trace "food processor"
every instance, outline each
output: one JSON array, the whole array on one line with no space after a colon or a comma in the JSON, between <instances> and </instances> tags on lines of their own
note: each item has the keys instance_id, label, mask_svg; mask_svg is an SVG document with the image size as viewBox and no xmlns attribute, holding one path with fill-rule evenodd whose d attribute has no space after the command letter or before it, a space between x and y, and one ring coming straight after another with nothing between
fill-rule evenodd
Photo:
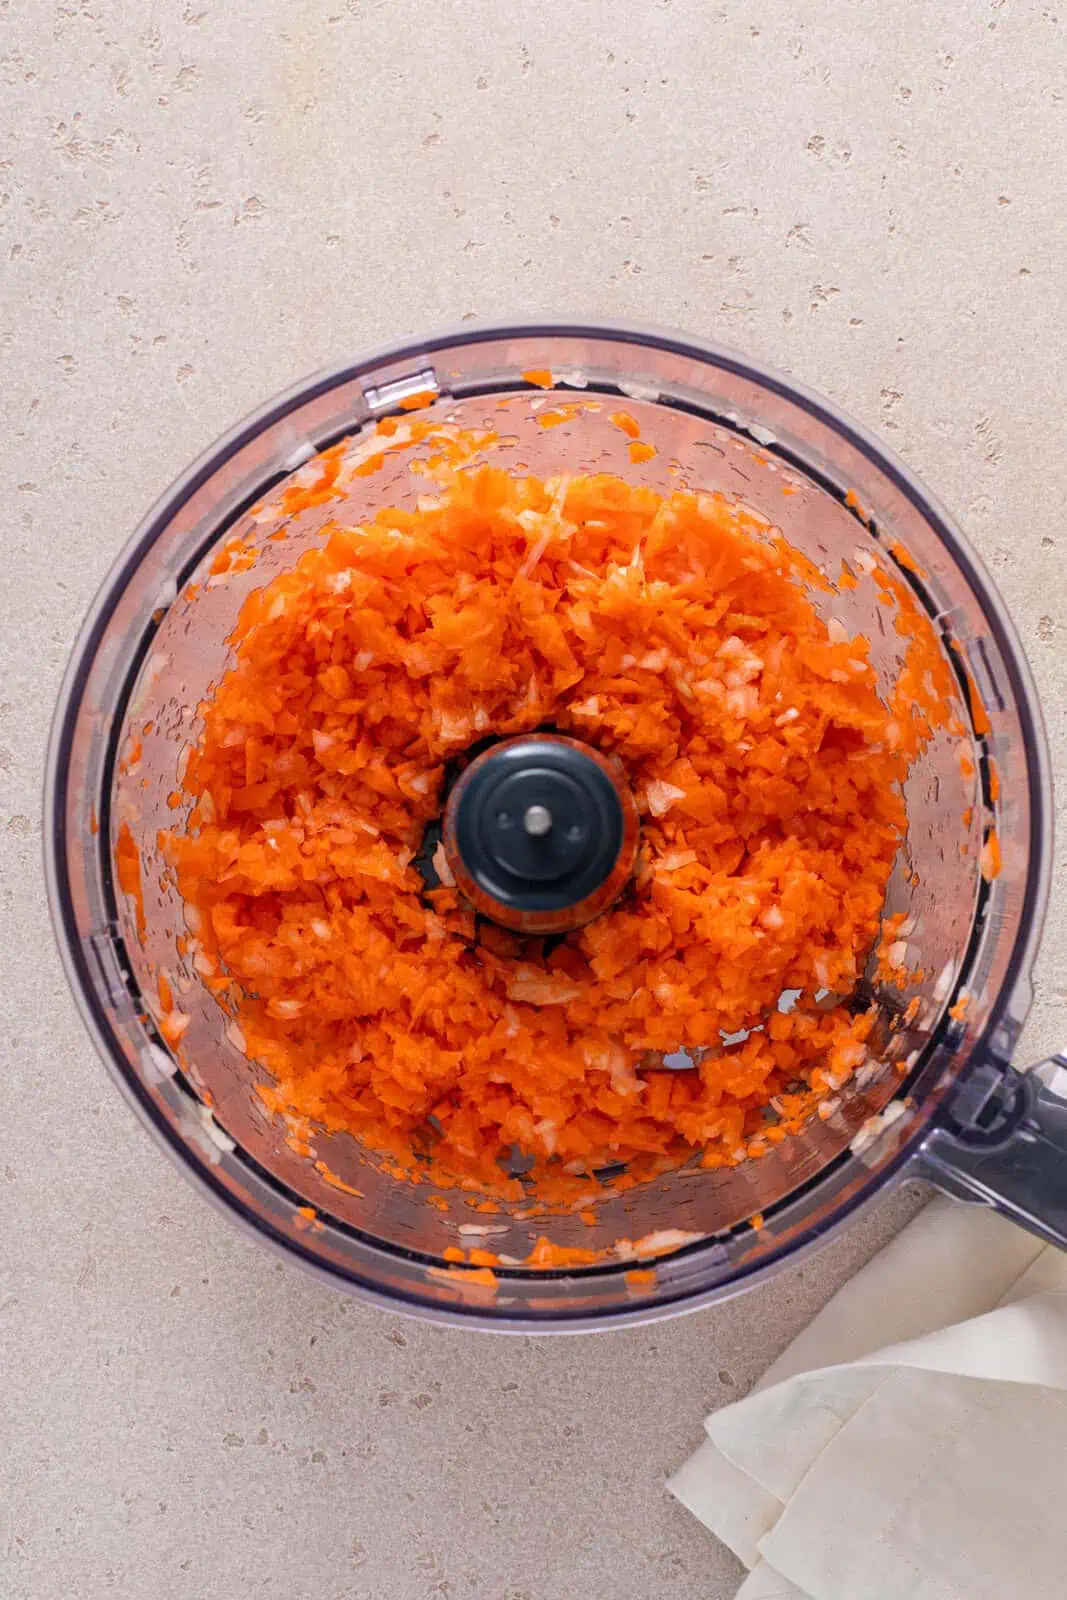
<instances>
[{"instance_id":1,"label":"food processor","mask_svg":"<svg viewBox=\"0 0 1067 1600\"><path fill-rule=\"evenodd\" d=\"M1020 1072L1011 1060L1031 999L1030 975L1048 893L1051 853L1050 768L1034 688L1018 641L992 583L958 529L904 465L826 401L739 355L668 333L600 325L476 326L397 344L298 384L219 440L164 495L120 555L86 620L66 675L51 737L47 778L46 870L54 924L69 980L97 1049L136 1113L197 1186L251 1233L348 1292L384 1306L454 1324L522 1331L588 1330L641 1322L707 1304L763 1279L836 1228L887 1185L923 1177L960 1199L991 1204L1048 1240L1067 1245L1067 1059ZM885 900L897 941L894 963L873 956L856 998L879 1013L870 1058L804 1126L759 1156L709 1170L694 1161L624 1186L606 1169L593 1212L541 1204L536 1194L488 1205L476 1191L411 1182L346 1134L301 1126L269 1109L257 1088L266 1079L186 950L186 909L156 841L183 820L180 774L207 698L233 658L229 639L242 601L317 542L336 505L309 508L278 538L286 486L308 482L319 453L342 442L349 463L369 460L380 425L415 409L496 436L508 469L540 474L609 472L667 493L681 485L725 495L783 534L811 562L813 605L868 640L881 684L896 680L906 647L885 605L886 585L904 597L951 671L952 714L912 765L905 789L908 825ZM595 917L633 864L635 818L596 750L498 746L469 765L441 826L470 898L505 926L533 915L546 930ZM425 488L402 455L384 454L377 471L350 475L342 514L355 523L384 506L413 506ZM165 967L190 1021L179 1040L163 1026L156 992ZM551 882L530 901L527 866L544 838L560 846ZM586 828L615 843L593 868L570 849ZM621 403L651 450L636 451L608 414ZM522 824L504 846L492 831L511 812ZM493 1271L468 1267L479 1246L494 1252ZM883 575L884 583L839 583L839 572Z\"/></svg>"}]
</instances>

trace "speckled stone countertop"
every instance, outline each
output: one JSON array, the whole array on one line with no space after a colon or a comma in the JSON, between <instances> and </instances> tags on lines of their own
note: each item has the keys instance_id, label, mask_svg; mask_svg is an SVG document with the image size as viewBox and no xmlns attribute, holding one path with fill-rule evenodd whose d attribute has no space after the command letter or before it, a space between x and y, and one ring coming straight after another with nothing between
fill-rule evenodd
<instances>
[{"instance_id":1,"label":"speckled stone countertop","mask_svg":"<svg viewBox=\"0 0 1067 1600\"><path fill-rule=\"evenodd\" d=\"M736 344L808 381L883 434L958 514L985 556L1018 621L1040 688L1058 768L1065 764L1065 401L1064 83L1067 9L1037 0L917 0L901 9L836 0L569 0L174 0L168 5L115 0L0 1L0 304L4 588L0 650L0 1394L0 1592L6 1600L253 1600L571 1600L723 1600L739 1581L736 1565L662 1490L663 1476L698 1442L703 1411L738 1396L813 1312L918 1202L907 1193L881 1204L801 1268L713 1312L600 1339L493 1339L415 1325L355 1305L252 1246L196 1198L123 1109L75 1018L52 944L40 879L39 795L45 731L66 654L89 598L147 503L231 420L308 370L377 341L465 318L552 313L653 321ZM1067 1035L1062 853L1027 1051L1044 1052Z\"/></svg>"}]
</instances>

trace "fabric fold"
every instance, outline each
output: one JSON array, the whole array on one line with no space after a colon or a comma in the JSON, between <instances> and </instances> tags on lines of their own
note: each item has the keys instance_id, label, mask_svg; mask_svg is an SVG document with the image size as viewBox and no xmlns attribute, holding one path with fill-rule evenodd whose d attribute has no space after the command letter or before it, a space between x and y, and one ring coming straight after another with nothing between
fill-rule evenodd
<instances>
[{"instance_id":1,"label":"fabric fold","mask_svg":"<svg viewBox=\"0 0 1067 1600\"><path fill-rule=\"evenodd\" d=\"M1061 1600L1067 1568L1067 1532L1050 1510L1049 1490L1067 1470L1067 1258L988 1210L938 1198L839 1292L774 1364L751 1395L706 1418L707 1441L670 1481L669 1489L751 1569L738 1600L1004 1600L1005 1595Z\"/></svg>"}]
</instances>

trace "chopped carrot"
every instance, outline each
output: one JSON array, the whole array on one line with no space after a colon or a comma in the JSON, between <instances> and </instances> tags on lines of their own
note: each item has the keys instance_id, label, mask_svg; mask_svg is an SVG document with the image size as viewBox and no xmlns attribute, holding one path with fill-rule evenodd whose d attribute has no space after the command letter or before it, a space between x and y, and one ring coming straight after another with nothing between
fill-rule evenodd
<instances>
[{"instance_id":1,"label":"chopped carrot","mask_svg":"<svg viewBox=\"0 0 1067 1600\"><path fill-rule=\"evenodd\" d=\"M523 1262L524 1265L541 1269L555 1269L596 1264L605 1258L606 1251L562 1246L552 1243L546 1236L540 1235Z\"/></svg>"},{"instance_id":2,"label":"chopped carrot","mask_svg":"<svg viewBox=\"0 0 1067 1600\"><path fill-rule=\"evenodd\" d=\"M304 1205L296 1208L296 1212L293 1218L294 1227L300 1231L323 1232L325 1228L314 1208Z\"/></svg>"},{"instance_id":3,"label":"chopped carrot","mask_svg":"<svg viewBox=\"0 0 1067 1600\"><path fill-rule=\"evenodd\" d=\"M609 421L623 432L632 440L638 439L640 434L640 425L631 413L620 410L610 414Z\"/></svg>"},{"instance_id":4,"label":"chopped carrot","mask_svg":"<svg viewBox=\"0 0 1067 1600\"><path fill-rule=\"evenodd\" d=\"M995 762L991 758L988 762L988 776L990 801L994 806L999 801L1001 790L1001 784L999 770Z\"/></svg>"},{"instance_id":5,"label":"chopped carrot","mask_svg":"<svg viewBox=\"0 0 1067 1600\"><path fill-rule=\"evenodd\" d=\"M833 585L764 521L720 495L654 491L603 473L542 481L481 462L493 438L414 418L327 451L278 494L288 518L342 498L369 463L417 442L432 452L416 465L437 491L411 508L384 508L362 525L329 524L296 563L245 597L232 638L235 661L201 709L203 730L180 782L191 816L159 840L222 976L247 1052L271 1077L258 1091L269 1109L360 1140L392 1175L514 1201L532 1189L542 1205L588 1206L591 1174L607 1163L627 1163L612 1186L623 1190L696 1156L714 1168L770 1150L863 1061L875 1014L815 1006L815 991L850 992L882 930L882 900L906 822L901 784L927 737L954 714L953 676L907 584L874 572L903 640L904 669L882 700L867 641L819 617L808 591ZM487 735L523 733L549 723L622 762L642 815L642 862L623 900L552 947L515 935L482 936L455 888L426 889L414 859L428 824L440 815L446 768ZM127 827L115 847L120 885L138 905L140 864ZM558 1249L538 1240L526 1265L586 1265L603 1253ZM655 1059L682 1047L700 1052L695 1072L658 1072ZM502 1162L516 1146L534 1159L525 1181L502 1176ZM805 991L790 1014L776 1010L784 987ZM756 1027L742 1042L707 1048L720 1034ZM539 413L542 427L569 420L574 409ZM221 577L248 551L227 546Z\"/></svg>"},{"instance_id":6,"label":"chopped carrot","mask_svg":"<svg viewBox=\"0 0 1067 1600\"><path fill-rule=\"evenodd\" d=\"M425 408L435 402L439 397L437 391L431 389L416 392L400 400L400 407L403 411L410 412Z\"/></svg>"},{"instance_id":7,"label":"chopped carrot","mask_svg":"<svg viewBox=\"0 0 1067 1600\"><path fill-rule=\"evenodd\" d=\"M967 687L971 716L975 734L979 737L983 737L991 732L991 723L972 673L966 663L966 657L961 643L957 640L952 640L952 648L959 658Z\"/></svg>"},{"instance_id":8,"label":"chopped carrot","mask_svg":"<svg viewBox=\"0 0 1067 1600\"><path fill-rule=\"evenodd\" d=\"M468 1253L468 1260L471 1265L485 1267L495 1267L500 1265L500 1258L498 1254L492 1251L478 1248L471 1248Z\"/></svg>"},{"instance_id":9,"label":"chopped carrot","mask_svg":"<svg viewBox=\"0 0 1067 1600\"><path fill-rule=\"evenodd\" d=\"M489 1288L496 1289L498 1281L495 1273L490 1267L484 1266L473 1270L468 1270L463 1273L464 1283L480 1285Z\"/></svg>"},{"instance_id":10,"label":"chopped carrot","mask_svg":"<svg viewBox=\"0 0 1067 1600\"><path fill-rule=\"evenodd\" d=\"M849 489L845 496L845 503L856 515L860 520L869 526L870 520L870 514L860 501L858 496L854 490Z\"/></svg>"},{"instance_id":11,"label":"chopped carrot","mask_svg":"<svg viewBox=\"0 0 1067 1600\"><path fill-rule=\"evenodd\" d=\"M657 452L654 446L646 442L638 440L632 440L627 448L630 461L635 464L639 464L654 458Z\"/></svg>"},{"instance_id":12,"label":"chopped carrot","mask_svg":"<svg viewBox=\"0 0 1067 1600\"><path fill-rule=\"evenodd\" d=\"M446 1268L437 1268L431 1267L427 1269L429 1276L463 1287L496 1289L499 1282L494 1271L489 1267L471 1268L464 1266L451 1266Z\"/></svg>"},{"instance_id":13,"label":"chopped carrot","mask_svg":"<svg viewBox=\"0 0 1067 1600\"><path fill-rule=\"evenodd\" d=\"M554 385L553 373L548 369L529 369L522 373L523 380L527 383L545 389L551 389Z\"/></svg>"},{"instance_id":14,"label":"chopped carrot","mask_svg":"<svg viewBox=\"0 0 1067 1600\"><path fill-rule=\"evenodd\" d=\"M346 1183L320 1159L314 1161L315 1168L330 1187L354 1197L364 1198L364 1192Z\"/></svg>"},{"instance_id":15,"label":"chopped carrot","mask_svg":"<svg viewBox=\"0 0 1067 1600\"><path fill-rule=\"evenodd\" d=\"M980 869L983 877L987 883L993 881L999 876L1002 865L1001 847L995 829L989 828L980 856Z\"/></svg>"},{"instance_id":16,"label":"chopped carrot","mask_svg":"<svg viewBox=\"0 0 1067 1600\"><path fill-rule=\"evenodd\" d=\"M899 541L892 541L889 546L890 552L896 561L898 565L920 577L926 577L924 569L919 566L904 545Z\"/></svg>"},{"instance_id":17,"label":"chopped carrot","mask_svg":"<svg viewBox=\"0 0 1067 1600\"><path fill-rule=\"evenodd\" d=\"M178 1045L187 1030L191 1020L189 1015L172 1008L161 1017L159 1026L161 1034L167 1043L174 1047Z\"/></svg>"},{"instance_id":18,"label":"chopped carrot","mask_svg":"<svg viewBox=\"0 0 1067 1600\"><path fill-rule=\"evenodd\" d=\"M657 1273L655 1268L640 1268L628 1270L624 1275L627 1287L635 1291L656 1286L657 1280Z\"/></svg>"},{"instance_id":19,"label":"chopped carrot","mask_svg":"<svg viewBox=\"0 0 1067 1600\"><path fill-rule=\"evenodd\" d=\"M128 822L123 821L115 847L115 858L116 872L121 890L133 902L138 939L143 943L146 931L146 925L139 851Z\"/></svg>"}]
</instances>

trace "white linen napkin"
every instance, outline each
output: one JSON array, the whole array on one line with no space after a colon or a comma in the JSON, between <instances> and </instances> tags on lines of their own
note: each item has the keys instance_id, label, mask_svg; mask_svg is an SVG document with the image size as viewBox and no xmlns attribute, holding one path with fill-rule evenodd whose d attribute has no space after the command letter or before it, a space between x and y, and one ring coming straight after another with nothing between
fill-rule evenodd
<instances>
[{"instance_id":1,"label":"white linen napkin","mask_svg":"<svg viewBox=\"0 0 1067 1600\"><path fill-rule=\"evenodd\" d=\"M1067 1475L1067 1257L983 1207L937 1198L839 1292L767 1372L752 1394L706 1418L707 1440L668 1482L669 1489L751 1569L736 1600L1064 1600L1067 1595L1067 1522L1061 1506Z\"/></svg>"}]
</instances>

